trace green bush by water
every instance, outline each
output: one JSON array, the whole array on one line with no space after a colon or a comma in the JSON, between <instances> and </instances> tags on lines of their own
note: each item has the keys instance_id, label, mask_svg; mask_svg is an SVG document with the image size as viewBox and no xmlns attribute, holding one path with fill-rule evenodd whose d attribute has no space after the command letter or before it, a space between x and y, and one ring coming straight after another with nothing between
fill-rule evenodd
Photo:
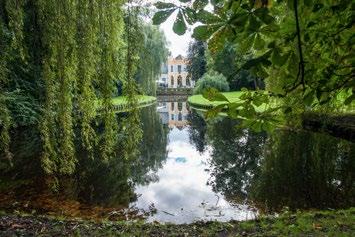
<instances>
[{"instance_id":1,"label":"green bush by water","mask_svg":"<svg viewBox=\"0 0 355 237\"><path fill-rule=\"evenodd\" d=\"M228 81L227 80L223 75L216 72L212 72L214 73L206 73L201 79L197 81L196 86L194 90L194 94L202 94L203 91L208 88L215 88L222 92L226 92L230 90Z\"/></svg>"}]
</instances>

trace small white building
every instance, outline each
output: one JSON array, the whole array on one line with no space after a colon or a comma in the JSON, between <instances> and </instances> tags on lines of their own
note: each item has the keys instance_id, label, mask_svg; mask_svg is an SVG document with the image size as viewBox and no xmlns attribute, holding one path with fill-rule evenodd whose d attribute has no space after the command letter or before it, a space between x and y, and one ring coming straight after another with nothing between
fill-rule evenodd
<instances>
[{"instance_id":1,"label":"small white building","mask_svg":"<svg viewBox=\"0 0 355 237\"><path fill-rule=\"evenodd\" d=\"M160 87L175 88L193 88L194 86L194 81L192 81L190 76L187 71L187 59L180 55L175 58L171 57L169 58L167 63L165 63L162 67L162 72L159 79L157 83Z\"/></svg>"}]
</instances>

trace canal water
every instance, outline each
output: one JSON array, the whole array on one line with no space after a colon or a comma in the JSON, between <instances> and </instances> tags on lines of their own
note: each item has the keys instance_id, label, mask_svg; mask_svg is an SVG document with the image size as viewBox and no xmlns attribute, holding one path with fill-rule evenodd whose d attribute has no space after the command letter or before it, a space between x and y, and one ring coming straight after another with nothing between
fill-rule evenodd
<instances>
[{"instance_id":1,"label":"canal water","mask_svg":"<svg viewBox=\"0 0 355 237\"><path fill-rule=\"evenodd\" d=\"M131 204L131 207L136 207L140 209L149 210L149 208L156 208L157 212L150 216L147 221L171 222L180 223L197 221L202 220L210 220L227 221L232 219L241 220L251 219L257 216L258 212L245 202L233 202L229 200L220 192L213 189L213 166L210 162L212 150L213 148L208 145L199 151L194 144L190 133L191 129L190 124L192 115L187 105L186 101L174 101L170 102L158 102L157 110L163 126L168 127L168 141L166 149L166 157L161 167L155 172L156 180L147 184L137 185L135 191L139 196L137 201Z\"/></svg>"},{"instance_id":2,"label":"canal water","mask_svg":"<svg viewBox=\"0 0 355 237\"><path fill-rule=\"evenodd\" d=\"M139 151L134 159L124 160L117 155L109 164L93 159L87 159L84 154L77 154L81 160L74 177L62 177L62 187L54 193L48 186L49 181L40 171L40 164L32 161L39 155L38 145L39 136L31 131L26 131L17 137L14 147L14 168L5 168L0 165L0 209L8 211L24 211L34 213L60 215L93 219L126 220L143 219L150 222L190 223L196 221L216 220L220 221L252 219L263 213L275 213L285 210L343 208L355 205L355 144L329 135L298 130L281 129L268 134L264 132L257 133L239 126L239 122L223 117L205 120L202 112L189 107L185 99L166 99L154 105L142 109L140 113L143 133L142 141L137 148Z\"/></svg>"}]
</instances>

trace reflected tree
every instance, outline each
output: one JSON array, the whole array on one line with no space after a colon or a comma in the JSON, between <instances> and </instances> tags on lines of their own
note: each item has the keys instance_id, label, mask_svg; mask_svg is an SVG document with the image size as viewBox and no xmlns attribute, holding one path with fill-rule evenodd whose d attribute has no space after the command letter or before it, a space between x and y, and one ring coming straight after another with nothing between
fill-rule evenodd
<instances>
[{"instance_id":1,"label":"reflected tree","mask_svg":"<svg viewBox=\"0 0 355 237\"><path fill-rule=\"evenodd\" d=\"M207 134L209 143L212 147L212 150L210 163L212 171L212 176L209 182L215 192L219 192L226 196L228 199L239 200L245 200L254 174L258 168L258 165L262 156L262 152L266 139L266 133L256 133L249 130L239 128L237 121L226 118L219 118L218 120L209 122Z\"/></svg>"},{"instance_id":2,"label":"reflected tree","mask_svg":"<svg viewBox=\"0 0 355 237\"><path fill-rule=\"evenodd\" d=\"M206 149L207 144L206 137L207 128L205 120L199 112L193 110L187 115L187 119L190 125L188 128L189 134L189 139L191 144L193 144L200 153L203 153Z\"/></svg>"},{"instance_id":3,"label":"reflected tree","mask_svg":"<svg viewBox=\"0 0 355 237\"><path fill-rule=\"evenodd\" d=\"M140 153L139 157L132 162L131 166L132 174L131 178L134 184L147 185L148 183L157 181L158 177L155 175L159 168L161 168L163 163L167 157L167 135L169 131L168 127L163 125L161 122L159 115L156 110L156 106L151 106L142 109L141 113L141 117L143 134L142 141L140 145Z\"/></svg>"},{"instance_id":4,"label":"reflected tree","mask_svg":"<svg viewBox=\"0 0 355 237\"><path fill-rule=\"evenodd\" d=\"M75 183L74 187L77 199L87 203L103 206L115 207L119 206L128 207L129 203L134 197L133 188L129 181L129 177L130 173L129 168L129 160L121 159L122 154L121 154L116 150L117 157L109 160L107 163L101 161L97 159L83 159L80 164L76 173Z\"/></svg>"},{"instance_id":5,"label":"reflected tree","mask_svg":"<svg viewBox=\"0 0 355 237\"><path fill-rule=\"evenodd\" d=\"M285 206L295 209L302 208L310 208L341 207L354 205L355 189L354 183L355 161L353 156L355 153L355 144L326 135L302 131L294 132L284 130L273 133L266 144L265 157L262 161L260 173L255 175L253 183L252 198L258 203L264 205L270 210L278 210Z\"/></svg>"}]
</instances>

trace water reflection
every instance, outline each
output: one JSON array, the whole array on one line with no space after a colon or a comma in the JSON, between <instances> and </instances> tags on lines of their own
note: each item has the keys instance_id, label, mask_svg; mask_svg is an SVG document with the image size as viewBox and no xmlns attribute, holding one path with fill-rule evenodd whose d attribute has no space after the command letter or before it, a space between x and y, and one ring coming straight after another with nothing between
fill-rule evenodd
<instances>
[{"instance_id":1,"label":"water reflection","mask_svg":"<svg viewBox=\"0 0 355 237\"><path fill-rule=\"evenodd\" d=\"M214 122L215 123L208 127L207 138L209 143L213 148L211 153L210 166L212 171L210 181L214 191L220 192L228 198L228 200L240 202L247 202L248 195L253 177L259 168L259 164L262 157L266 137L266 133L256 133L250 130L237 128L238 121L236 121L224 118Z\"/></svg>"},{"instance_id":2,"label":"water reflection","mask_svg":"<svg viewBox=\"0 0 355 237\"><path fill-rule=\"evenodd\" d=\"M265 146L264 157L261 161L261 166L253 179L251 197L263 208L275 211L280 210L282 207L287 206L293 209L316 208L336 208L353 206L355 203L355 187L354 183L355 165L355 144L323 134L313 133L302 131L295 132L286 130L281 130L271 134Z\"/></svg>"},{"instance_id":3,"label":"water reflection","mask_svg":"<svg viewBox=\"0 0 355 237\"><path fill-rule=\"evenodd\" d=\"M170 102L159 102L158 104L158 108L157 110L161 118L161 120L163 124L167 124L169 128L175 128L175 127L181 130L182 129L187 125L187 116L189 113L187 106L187 102L185 101L174 101Z\"/></svg>"},{"instance_id":4,"label":"water reflection","mask_svg":"<svg viewBox=\"0 0 355 237\"><path fill-rule=\"evenodd\" d=\"M287 206L293 209L316 208L335 208L353 206L355 194L354 176L355 170L355 144L323 134L302 131L278 130L271 134L251 132L251 130L237 128L238 121L222 118L205 121L201 112L191 111L185 101L167 100L141 110L142 140L128 160L124 158L122 147L126 138L131 135L129 129L118 134L119 140L116 151L116 156L107 163L99 159L91 159L85 151L78 153L79 164L75 175L68 177L61 177L63 184L57 192L53 192L47 185L50 178L42 173L39 160L40 154L40 143L39 135L32 127L13 133L12 149L14 152L13 167L0 165L0 209L21 210L63 215L93 218L128 219L144 217L149 221L158 221L180 223L201 220L216 220L225 221L231 219L241 220L253 218L261 211L278 211ZM125 117L126 113L118 116Z\"/></svg>"},{"instance_id":5,"label":"water reflection","mask_svg":"<svg viewBox=\"0 0 355 237\"><path fill-rule=\"evenodd\" d=\"M188 110L185 102L180 104L176 102L170 102L165 105L159 104L158 111L163 121L170 129L168 137L169 142L167 146L168 154L166 162L156 173L159 181L145 185L138 185L135 190L139 197L139 199L131 205L140 209L148 210L154 208L157 212L148 217L148 221L158 221L179 223L190 222L200 220L215 220L226 221L232 219L242 220L250 218L254 218L256 213L243 203L231 203L226 200L224 195L214 190L209 183L211 172L209 168L210 148L206 148L204 152L199 152L189 141ZM174 120L175 119L163 120L166 118L173 118L178 113L182 113L182 119Z\"/></svg>"}]
</instances>

